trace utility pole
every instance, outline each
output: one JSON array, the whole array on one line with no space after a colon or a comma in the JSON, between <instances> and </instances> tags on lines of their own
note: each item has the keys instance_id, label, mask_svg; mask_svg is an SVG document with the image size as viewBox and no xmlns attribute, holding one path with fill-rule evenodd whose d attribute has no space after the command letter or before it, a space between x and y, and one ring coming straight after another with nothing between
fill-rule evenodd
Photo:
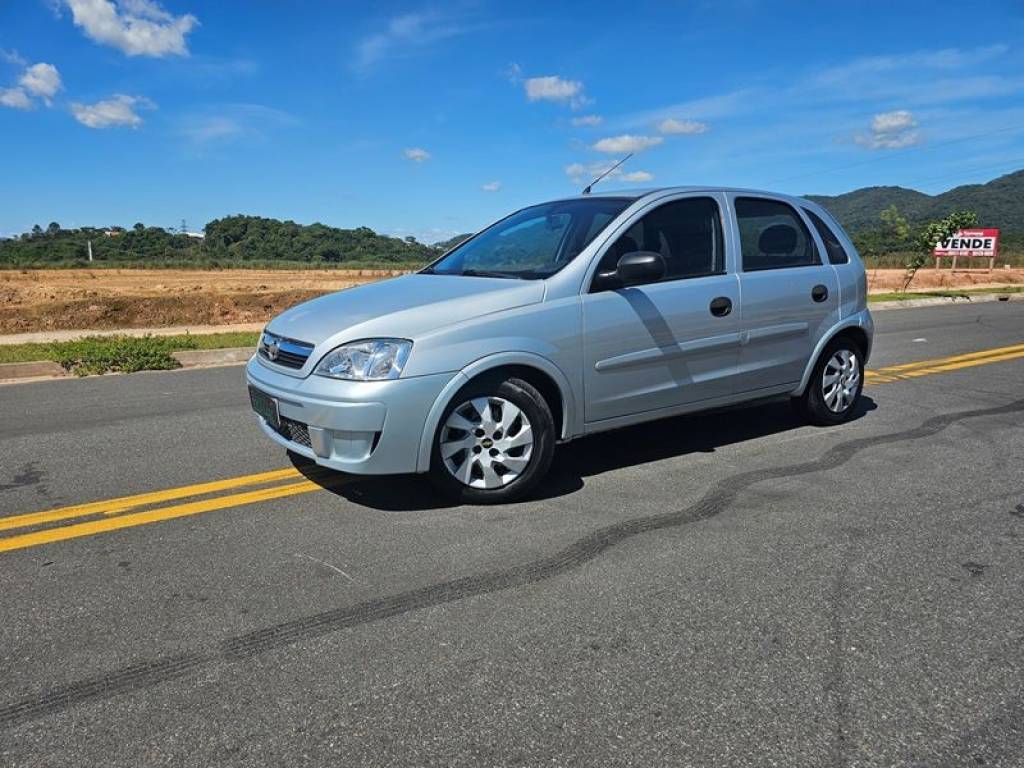
<instances>
[{"instance_id":1,"label":"utility pole","mask_svg":"<svg viewBox=\"0 0 1024 768\"><path fill-rule=\"evenodd\" d=\"M88 256L88 261L91 262L93 261L93 253L92 249L91 240L87 240Z\"/></svg>"}]
</instances>

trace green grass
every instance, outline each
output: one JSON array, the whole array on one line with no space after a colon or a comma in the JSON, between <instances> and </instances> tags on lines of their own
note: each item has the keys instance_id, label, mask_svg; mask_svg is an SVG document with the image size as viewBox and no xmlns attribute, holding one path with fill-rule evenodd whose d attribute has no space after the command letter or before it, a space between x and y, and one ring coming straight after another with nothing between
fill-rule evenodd
<instances>
[{"instance_id":1,"label":"green grass","mask_svg":"<svg viewBox=\"0 0 1024 768\"><path fill-rule=\"evenodd\" d=\"M172 343L178 343L177 339L190 344L187 346L176 347L175 349L215 349L249 347L255 348L260 332L222 332L217 333L164 337L172 340Z\"/></svg>"},{"instance_id":2,"label":"green grass","mask_svg":"<svg viewBox=\"0 0 1024 768\"><path fill-rule=\"evenodd\" d=\"M959 290L940 290L916 292L891 292L870 294L868 298L869 302L902 301L924 298L968 298L972 295L993 293L1002 294L1019 293L1024 292L1024 286L1012 286L1008 287L986 288Z\"/></svg>"},{"instance_id":3,"label":"green grass","mask_svg":"<svg viewBox=\"0 0 1024 768\"><path fill-rule=\"evenodd\" d=\"M0 263L0 271L9 271L47 269L89 269L93 270L116 269L130 270L135 269L152 269L218 271L243 270L327 270L348 271L371 270L419 270L427 264L428 260L412 260L395 262L381 261L310 262L306 261L271 260L192 260L188 259L174 260L99 260L91 262L79 259L53 261L38 260L30 261L8 261Z\"/></svg>"},{"instance_id":4,"label":"green grass","mask_svg":"<svg viewBox=\"0 0 1024 768\"><path fill-rule=\"evenodd\" d=\"M134 372L142 370L165 370L179 367L179 363L170 354L175 351L243 347L254 347L259 335L255 332L227 332L202 335L153 336L133 337L124 335L106 336L90 336L70 342L30 343L0 346L0 363L32 362L45 360L57 362L67 371L81 376L111 372Z\"/></svg>"}]
</instances>

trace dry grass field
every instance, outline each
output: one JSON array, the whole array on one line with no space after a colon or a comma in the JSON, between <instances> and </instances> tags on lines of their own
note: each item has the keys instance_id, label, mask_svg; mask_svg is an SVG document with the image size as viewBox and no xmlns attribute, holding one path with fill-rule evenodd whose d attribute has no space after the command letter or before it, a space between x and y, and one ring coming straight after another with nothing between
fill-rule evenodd
<instances>
[{"instance_id":1,"label":"dry grass field","mask_svg":"<svg viewBox=\"0 0 1024 768\"><path fill-rule=\"evenodd\" d=\"M219 270L64 269L58 270L0 270L0 334L53 330L139 328L191 325L216 325L262 322L288 307L321 294L404 273L399 270ZM915 278L910 290L969 288L1024 283L1024 269L966 273L924 269ZM902 269L867 270L871 292L890 292L902 286Z\"/></svg>"},{"instance_id":2,"label":"dry grass field","mask_svg":"<svg viewBox=\"0 0 1024 768\"><path fill-rule=\"evenodd\" d=\"M395 275L402 271L376 270L217 270L60 269L0 271L0 334L50 330L135 328L183 325L216 325L264 321L285 308L318 295Z\"/></svg>"}]
</instances>

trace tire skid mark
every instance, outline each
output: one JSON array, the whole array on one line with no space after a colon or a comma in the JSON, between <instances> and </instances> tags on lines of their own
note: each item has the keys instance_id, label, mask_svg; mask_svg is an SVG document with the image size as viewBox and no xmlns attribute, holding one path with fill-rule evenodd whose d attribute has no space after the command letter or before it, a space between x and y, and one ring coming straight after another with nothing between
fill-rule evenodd
<instances>
[{"instance_id":1,"label":"tire skid mark","mask_svg":"<svg viewBox=\"0 0 1024 768\"><path fill-rule=\"evenodd\" d=\"M726 511L742 491L757 483L837 469L866 448L930 437L965 419L1002 415L1024 411L1024 399L999 406L934 416L911 430L854 439L829 448L820 458L788 466L751 470L717 481L697 502L681 510L623 521L592 532L554 554L520 565L452 580L286 622L227 639L211 650L153 660L59 687L0 707L0 726L8 727L61 712L78 704L146 688L184 676L206 664L219 661L236 663L284 646L414 611L543 581L568 572L599 557L604 551L641 534L703 521Z\"/></svg>"}]
</instances>

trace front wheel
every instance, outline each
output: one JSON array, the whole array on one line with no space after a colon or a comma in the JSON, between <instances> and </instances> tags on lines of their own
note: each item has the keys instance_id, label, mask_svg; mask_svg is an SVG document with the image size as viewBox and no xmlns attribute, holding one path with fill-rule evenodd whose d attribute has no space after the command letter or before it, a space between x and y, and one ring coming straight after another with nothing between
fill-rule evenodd
<instances>
[{"instance_id":1,"label":"front wheel","mask_svg":"<svg viewBox=\"0 0 1024 768\"><path fill-rule=\"evenodd\" d=\"M429 478L446 495L467 503L501 503L516 500L531 491L548 471L554 451L555 430L550 409L541 394L528 382L514 377L503 380L471 384L457 395L446 409L434 437Z\"/></svg>"},{"instance_id":2,"label":"front wheel","mask_svg":"<svg viewBox=\"0 0 1024 768\"><path fill-rule=\"evenodd\" d=\"M832 341L826 346L816 363L804 394L795 400L798 410L812 423L822 427L842 423L851 417L861 394L864 378L864 365L863 354L857 345L847 338L840 338Z\"/></svg>"}]
</instances>

